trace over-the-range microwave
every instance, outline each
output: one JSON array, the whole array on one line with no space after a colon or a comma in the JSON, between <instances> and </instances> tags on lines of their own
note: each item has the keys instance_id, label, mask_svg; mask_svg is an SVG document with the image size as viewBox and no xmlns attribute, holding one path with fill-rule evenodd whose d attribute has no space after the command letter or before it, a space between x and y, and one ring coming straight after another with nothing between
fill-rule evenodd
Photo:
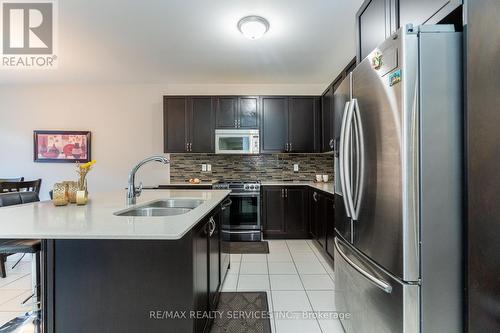
<instances>
[{"instance_id":1,"label":"over-the-range microwave","mask_svg":"<svg viewBox=\"0 0 500 333\"><path fill-rule=\"evenodd\" d=\"M215 134L215 150L216 154L259 154L260 150L259 145L259 130L239 129L216 129Z\"/></svg>"}]
</instances>

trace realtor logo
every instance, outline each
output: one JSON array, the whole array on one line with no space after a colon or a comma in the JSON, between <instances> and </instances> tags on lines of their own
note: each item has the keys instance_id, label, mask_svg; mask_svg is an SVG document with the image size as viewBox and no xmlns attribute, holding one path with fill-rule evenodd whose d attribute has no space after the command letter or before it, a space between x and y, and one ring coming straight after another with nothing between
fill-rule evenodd
<instances>
[{"instance_id":1,"label":"realtor logo","mask_svg":"<svg viewBox=\"0 0 500 333\"><path fill-rule=\"evenodd\" d=\"M54 52L55 48L55 40L54 36L55 28L55 1L53 0L22 2L18 0L0 0L1 6L2 28L2 58L1 67L4 69L11 68L54 68L56 63L57 57Z\"/></svg>"}]
</instances>

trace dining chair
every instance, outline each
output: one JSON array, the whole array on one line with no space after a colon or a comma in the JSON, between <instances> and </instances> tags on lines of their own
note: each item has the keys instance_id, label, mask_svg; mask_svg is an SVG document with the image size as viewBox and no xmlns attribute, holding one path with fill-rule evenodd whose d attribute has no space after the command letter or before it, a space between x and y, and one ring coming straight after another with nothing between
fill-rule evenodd
<instances>
[{"instance_id":1,"label":"dining chair","mask_svg":"<svg viewBox=\"0 0 500 333\"><path fill-rule=\"evenodd\" d=\"M19 182L24 181L24 177L20 177L18 178L0 178L0 183L7 182Z\"/></svg>"},{"instance_id":2,"label":"dining chair","mask_svg":"<svg viewBox=\"0 0 500 333\"><path fill-rule=\"evenodd\" d=\"M41 186L42 179L36 179L38 180L30 181L10 181L0 182L0 193L11 192L34 192L38 194L39 194Z\"/></svg>"}]
</instances>

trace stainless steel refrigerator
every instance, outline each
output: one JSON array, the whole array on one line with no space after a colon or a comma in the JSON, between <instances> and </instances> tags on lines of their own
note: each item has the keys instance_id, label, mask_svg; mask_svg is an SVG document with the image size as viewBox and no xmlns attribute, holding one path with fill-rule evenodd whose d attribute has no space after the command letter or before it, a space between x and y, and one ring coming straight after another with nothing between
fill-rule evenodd
<instances>
[{"instance_id":1,"label":"stainless steel refrigerator","mask_svg":"<svg viewBox=\"0 0 500 333\"><path fill-rule=\"evenodd\" d=\"M367 56L335 92L334 97L337 125L335 132L336 193L335 284L337 292L335 300L337 311L350 313L341 321L347 333L359 333L462 332L462 152L463 148L462 53L461 33L454 31L453 26L437 25L416 27L409 26L402 28Z\"/></svg>"}]
</instances>

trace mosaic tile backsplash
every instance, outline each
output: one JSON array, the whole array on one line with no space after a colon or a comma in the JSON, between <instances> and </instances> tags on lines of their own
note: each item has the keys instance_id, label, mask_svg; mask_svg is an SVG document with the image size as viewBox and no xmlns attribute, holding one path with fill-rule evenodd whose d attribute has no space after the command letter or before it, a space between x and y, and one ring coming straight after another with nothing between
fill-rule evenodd
<instances>
[{"instance_id":1,"label":"mosaic tile backsplash","mask_svg":"<svg viewBox=\"0 0 500 333\"><path fill-rule=\"evenodd\" d=\"M170 154L170 172L171 182L182 182L192 178L198 178L204 181L227 179L236 179L270 181L288 181L292 180L309 181L313 181L316 174L327 174L333 180L333 154L284 154L262 155L226 155L204 154ZM201 169L202 164L211 164L212 168L212 172L202 172ZM294 173L293 168L293 164L299 164L299 171Z\"/></svg>"}]
</instances>

